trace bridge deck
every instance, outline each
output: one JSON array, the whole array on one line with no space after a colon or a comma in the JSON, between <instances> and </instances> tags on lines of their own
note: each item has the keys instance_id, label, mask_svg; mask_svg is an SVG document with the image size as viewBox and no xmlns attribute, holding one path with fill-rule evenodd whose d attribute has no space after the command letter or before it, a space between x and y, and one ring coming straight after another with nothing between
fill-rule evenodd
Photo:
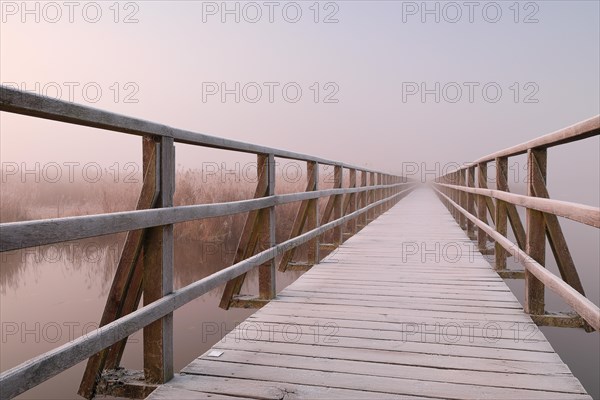
<instances>
[{"instance_id":1,"label":"bridge deck","mask_svg":"<svg viewBox=\"0 0 600 400\"><path fill-rule=\"evenodd\" d=\"M280 293L276 299L255 313L208 352L195 360L170 382L156 389L149 399L220 399L245 398L268 399L333 398L369 398L538 399L569 399L590 398L506 286L432 193L417 190L349 240L334 253Z\"/></svg>"}]
</instances>

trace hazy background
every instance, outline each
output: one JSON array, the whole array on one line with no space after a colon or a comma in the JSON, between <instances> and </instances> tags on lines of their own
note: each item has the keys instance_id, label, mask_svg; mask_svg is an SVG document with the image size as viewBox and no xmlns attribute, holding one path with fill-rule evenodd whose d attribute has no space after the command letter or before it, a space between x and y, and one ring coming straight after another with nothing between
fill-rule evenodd
<instances>
[{"instance_id":1,"label":"hazy background","mask_svg":"<svg viewBox=\"0 0 600 400\"><path fill-rule=\"evenodd\" d=\"M472 16L463 2L457 2L462 16L448 2L427 2L425 7L439 14L423 14L423 3L393 1L277 2L271 23L265 3L227 2L228 9L239 8L239 17L222 13L223 2L179 1L77 2L71 14L63 3L1 1L0 40L0 83L189 130L306 153L396 173L410 172L415 178L429 177L461 163L570 125L600 113L600 3L596 1L476 2ZM20 219L81 214L133 207L141 164L141 138L0 113L0 159L2 166L2 191L23 207ZM2 259L2 320L32 325L37 321L93 323L99 319L114 268L114 257L103 256L101 262L22 263L18 259ZM548 185L552 197L599 206L600 140L595 138L549 150ZM192 187L177 187L185 205L184 189L193 191L195 201L217 201L215 186L201 186L209 170L211 183L245 178L242 169L254 161L254 156L177 145L178 172L205 170ZM600 397L598 334L542 328L552 344L592 395ZM225 313L215 308L219 294L212 294L175 314L180 339L176 345L176 367L182 367L211 342L196 340L204 321L226 322L228 328L248 314L244 311ZM561 220L588 297L599 305L599 231ZM29 340L3 342L2 371L59 344ZM27 393L23 398L74 397L82 365ZM188 283L224 264L228 256L206 261L210 268L186 275L186 258L181 256L178 284ZM511 189L522 193L525 179L524 156L509 160ZM131 343L125 362L131 368L140 368L140 343ZM206 88L234 87L239 82L239 103L234 95L207 95ZM201 235L197 228L181 246L191 252ZM407 88L437 88L437 93L409 95ZM565 309L561 302L549 296L549 310ZM521 282L509 284L522 300ZM123 238L113 238L106 248L115 249ZM254 104L256 86L262 88L262 98ZM252 194L247 184L238 198ZM255 23L256 8L257 4L263 16ZM303 90L295 102L294 86ZM462 97L456 101L456 87L462 88ZM268 86L275 87L271 103ZM61 283L71 290L55 290ZM473 98L469 99L469 86L474 87ZM237 171L227 177L224 169ZM291 91L281 93L287 83Z\"/></svg>"},{"instance_id":2,"label":"hazy background","mask_svg":"<svg viewBox=\"0 0 600 400\"><path fill-rule=\"evenodd\" d=\"M503 15L493 24L495 7L480 1L469 23L469 9L463 6L461 20L451 23L455 13L442 2L428 2L426 7L440 9L440 23L435 23L435 15L408 15L409 2L345 1L319 4L319 23L314 22L313 2L297 2L303 14L298 23L287 23L282 9L291 2L280 2L270 24L267 7L262 7L262 20L251 24L251 8L243 14L244 3L227 2L229 8L240 7L240 23L236 23L233 15L208 15L202 12L211 2L189 1L175 2L145 1L121 3L117 24L112 2L97 2L103 15L97 23L87 22L83 17L93 20L95 7L84 8L84 2L73 10L73 23L69 22L68 8L61 6L62 18L55 24L53 9L40 6L40 23L36 23L33 15L24 15L20 4L16 15L4 13L0 41L1 83L24 83L29 90L55 82L63 87L62 99L69 99L66 82L78 83L73 98L77 102L196 131L324 156L393 171L401 169L400 162L443 162L471 160L489 152L544 134L599 113L599 3L595 1L561 1L519 2L519 23L515 23L514 2L497 2ZM2 115L1 159L22 161L67 160L99 161L131 160L137 149L135 139L121 134L96 135L83 130ZM279 82L272 104L266 92L258 103L236 102L231 94L223 104L216 95L202 102L202 82L226 82L231 89L235 82ZM479 82L472 104L465 88L461 102L436 101L431 94L423 104L418 96L411 96L403 103L402 82L436 84ZM304 92L297 104L283 100L280 88L287 82L298 82ZM488 82L496 82L502 89L501 99L494 104L483 99L481 88ZM95 104L82 97L83 85L95 82L103 91ZM328 81L338 85L337 103L323 103ZM320 103L315 103L310 86L316 81L321 85ZM536 103L524 103L535 87L523 88L529 81L537 85ZM516 81L521 90L516 104L511 87ZM126 95L135 92L137 103L126 103ZM192 164L200 158L189 156L177 161ZM121 90L115 103L113 86L116 82ZM322 22L331 12L338 23ZM288 20L294 16L294 7L287 6ZM123 23L129 14L137 23ZM123 88L128 81L136 86ZM95 99L93 87L88 97Z\"/></svg>"}]
</instances>

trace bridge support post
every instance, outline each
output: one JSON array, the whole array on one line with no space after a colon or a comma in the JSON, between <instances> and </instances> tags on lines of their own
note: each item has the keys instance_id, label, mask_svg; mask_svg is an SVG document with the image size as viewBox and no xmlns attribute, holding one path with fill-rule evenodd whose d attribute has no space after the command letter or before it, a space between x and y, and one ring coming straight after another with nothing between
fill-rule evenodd
<instances>
[{"instance_id":1,"label":"bridge support post","mask_svg":"<svg viewBox=\"0 0 600 400\"><path fill-rule=\"evenodd\" d=\"M352 213L352 212L356 211L357 207L357 193L348 193L348 201L346 214ZM356 169L349 169L349 188L357 188L357 173ZM356 219L353 219L347 222L348 230L348 237L350 237L356 233L357 229Z\"/></svg>"},{"instance_id":2,"label":"bridge support post","mask_svg":"<svg viewBox=\"0 0 600 400\"><path fill-rule=\"evenodd\" d=\"M276 267L274 258L259 267L259 299L269 300L276 297ZM261 242L264 244L264 248L259 250L265 250L276 245L276 229L275 208L274 206L262 211L262 238ZM265 157L263 156L258 160L265 164L262 168L267 172L260 178L266 180L267 190L266 196L273 196L275 193L276 176L275 165L275 159L273 153Z\"/></svg>"},{"instance_id":3,"label":"bridge support post","mask_svg":"<svg viewBox=\"0 0 600 400\"><path fill-rule=\"evenodd\" d=\"M377 184L382 186L383 182L383 174L381 173L377 173ZM377 195L376 200L378 201L383 199L383 189L378 189L377 191ZM376 208L376 217L378 217L383 213L382 209L383 207L382 205L378 205Z\"/></svg>"},{"instance_id":4,"label":"bridge support post","mask_svg":"<svg viewBox=\"0 0 600 400\"><path fill-rule=\"evenodd\" d=\"M475 166L470 166L467 170L467 181L466 186L471 187L475 187ZM467 193L467 210L471 215L475 215L475 195L471 193ZM471 220L467 220L467 233L468 237L472 239L475 237L474 230L474 225Z\"/></svg>"},{"instance_id":5,"label":"bridge support post","mask_svg":"<svg viewBox=\"0 0 600 400\"><path fill-rule=\"evenodd\" d=\"M333 213L333 219L340 219L343 215L343 195L342 194L334 196ZM337 188L342 188L343 178L343 167L340 165L336 165L334 168L334 186ZM343 230L342 225L339 225L333 229L333 244L337 247L341 245L343 241Z\"/></svg>"},{"instance_id":6,"label":"bridge support post","mask_svg":"<svg viewBox=\"0 0 600 400\"><path fill-rule=\"evenodd\" d=\"M160 299L173 291L174 248L173 235L173 225L169 224L148 229L143 247L143 276L144 306ZM150 383L163 383L169 381L173 376L173 314L171 313L143 328L144 368L145 380ZM172 207L175 187L175 150L173 138L163 136L159 139L160 145L159 186L160 190L157 207Z\"/></svg>"},{"instance_id":7,"label":"bridge support post","mask_svg":"<svg viewBox=\"0 0 600 400\"><path fill-rule=\"evenodd\" d=\"M458 172L459 176L458 178L460 186L466 186L466 169L462 169ZM462 191L459 191L459 204L461 207L466 209L466 192ZM459 213L459 226L464 230L466 230L466 224L467 218L461 213Z\"/></svg>"},{"instance_id":8,"label":"bridge support post","mask_svg":"<svg viewBox=\"0 0 600 400\"><path fill-rule=\"evenodd\" d=\"M545 266L545 225L544 216L542 212L527 207L526 216L526 253L541 265ZM528 172L528 196L536 196L535 189L536 185L546 185L547 149L530 149L527 154L528 158L527 170ZM525 271L525 311L530 314L543 315L545 311L544 286L535 276L528 271Z\"/></svg>"},{"instance_id":9,"label":"bridge support post","mask_svg":"<svg viewBox=\"0 0 600 400\"><path fill-rule=\"evenodd\" d=\"M496 169L496 184L497 190L508 191L507 183L508 179L507 173L508 173L508 157L500 157L495 159ZM495 214L496 231L506 238L507 235L507 206L505 202L497 198L496 203L496 216ZM506 270L506 264L507 254L501 245L496 240L495 245L495 270Z\"/></svg>"},{"instance_id":10,"label":"bridge support post","mask_svg":"<svg viewBox=\"0 0 600 400\"><path fill-rule=\"evenodd\" d=\"M376 199L376 190L370 190L369 193L369 198L368 200L369 204L375 203ZM376 185L376 177L374 172L370 172L369 175L369 185L372 186ZM374 208L372 208L367 212L368 216L368 219L372 221L376 218L376 212Z\"/></svg>"},{"instance_id":11,"label":"bridge support post","mask_svg":"<svg viewBox=\"0 0 600 400\"><path fill-rule=\"evenodd\" d=\"M365 191L361 192L359 197L360 203L359 208L364 208L367 204L367 193L368 192ZM367 224L367 217L366 213L363 213L359 218L359 223L358 228L360 229L364 228ZM361 170L361 187L366 187L367 185L367 172L363 170L362 172Z\"/></svg>"},{"instance_id":12,"label":"bridge support post","mask_svg":"<svg viewBox=\"0 0 600 400\"><path fill-rule=\"evenodd\" d=\"M479 188L487 188L487 163L479 163L477 169L477 182ZM486 200L485 196L481 195L477 195L477 204L478 218L483 222L487 224L487 215ZM487 247L487 235L482 229L478 229L478 247L480 251L485 251Z\"/></svg>"},{"instance_id":13,"label":"bridge support post","mask_svg":"<svg viewBox=\"0 0 600 400\"><path fill-rule=\"evenodd\" d=\"M318 228L319 224L318 199L309 200L307 214L308 212L307 221L307 231ZM319 237L316 237L308 242L307 241L308 251L307 250L308 258L308 264L313 265L318 263L320 259L319 252L320 252ZM319 186L319 163L315 162L308 162L307 167L309 180L315 183L307 190L313 191L317 191Z\"/></svg>"},{"instance_id":14,"label":"bridge support post","mask_svg":"<svg viewBox=\"0 0 600 400\"><path fill-rule=\"evenodd\" d=\"M459 203L459 191L455 189L451 189L450 188L451 198L454 202ZM460 227L460 213L453 207L451 207L452 213L452 215L455 220L459 225ZM458 176L457 172L452 172L450 176L451 184L456 185L459 183L458 180Z\"/></svg>"}]
</instances>

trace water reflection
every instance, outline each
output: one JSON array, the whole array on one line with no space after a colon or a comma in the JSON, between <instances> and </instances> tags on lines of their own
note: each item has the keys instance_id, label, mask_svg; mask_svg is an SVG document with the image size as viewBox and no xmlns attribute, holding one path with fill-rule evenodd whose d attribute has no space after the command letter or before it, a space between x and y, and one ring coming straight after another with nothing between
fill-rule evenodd
<instances>
[{"instance_id":1,"label":"water reflection","mask_svg":"<svg viewBox=\"0 0 600 400\"><path fill-rule=\"evenodd\" d=\"M4 253L0 271L2 327L2 348L1 369L5 370L29 359L59 346L96 328L114 275L125 236L121 234L99 238ZM218 308L222 288L217 288L175 312L175 368L180 369L209 348L254 311L237 308L227 311ZM183 239L176 241L175 274L175 287L182 287L230 265L236 248L215 241L203 242ZM86 363L82 363L18 397L25 399L77 399L76 391ZM142 336L140 331L130 338L123 359L123 366L134 369L142 369ZM243 289L244 293L258 293L257 272L252 270L248 275ZM282 288L297 278L301 273L289 272L277 275L278 288Z\"/></svg>"}]
</instances>

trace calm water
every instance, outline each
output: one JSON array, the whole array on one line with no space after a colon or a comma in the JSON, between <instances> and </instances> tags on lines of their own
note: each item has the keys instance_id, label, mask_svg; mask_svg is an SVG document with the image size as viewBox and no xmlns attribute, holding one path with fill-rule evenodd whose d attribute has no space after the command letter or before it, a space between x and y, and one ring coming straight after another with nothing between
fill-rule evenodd
<instances>
[{"instance_id":1,"label":"calm water","mask_svg":"<svg viewBox=\"0 0 600 400\"><path fill-rule=\"evenodd\" d=\"M3 371L53 348L97 327L116 266L113 247L109 240L109 247L100 247L101 243L88 240L59 247L63 253L57 252L57 247L47 247L28 252L13 252L3 256L1 273L2 291L1 295L2 335L0 367ZM253 312L253 310L235 309L224 311L218 307L221 289L216 289L176 311L174 319L174 359L176 371L182 368L198 355L204 352ZM85 366L83 362L18 397L22 399L80 399L76 392ZM197 248L178 248L176 260L176 285L180 287L214 272L213 268L207 267L211 260L196 257L195 262L186 259L197 255ZM142 333L138 332L130 338L121 365L131 369L142 369ZM257 273L249 273L242 293L257 293ZM277 282L282 287L296 279L300 273L289 272L277 275ZM229 258L229 251L211 252L219 265L221 257ZM73 262L73 248L87 250L86 255L74 249L77 261ZM184 263L188 265L198 265L198 268L178 268Z\"/></svg>"}]
</instances>

